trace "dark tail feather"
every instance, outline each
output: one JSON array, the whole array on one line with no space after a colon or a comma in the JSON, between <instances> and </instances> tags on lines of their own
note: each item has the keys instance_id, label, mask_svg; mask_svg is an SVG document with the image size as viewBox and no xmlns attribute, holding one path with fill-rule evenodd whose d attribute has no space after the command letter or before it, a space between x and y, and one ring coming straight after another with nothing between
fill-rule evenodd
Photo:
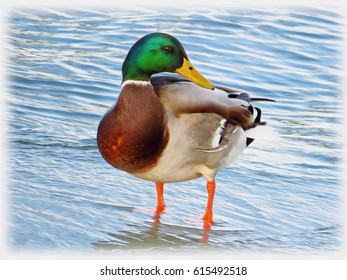
<instances>
[{"instance_id":1,"label":"dark tail feather","mask_svg":"<svg viewBox=\"0 0 347 280\"><path fill-rule=\"evenodd\" d=\"M276 102L275 100L266 98L251 98L250 97L249 102L263 102L261 101L270 102Z\"/></svg>"},{"instance_id":2,"label":"dark tail feather","mask_svg":"<svg viewBox=\"0 0 347 280\"><path fill-rule=\"evenodd\" d=\"M246 140L246 147L247 147L256 139L248 137L247 137Z\"/></svg>"},{"instance_id":3,"label":"dark tail feather","mask_svg":"<svg viewBox=\"0 0 347 280\"><path fill-rule=\"evenodd\" d=\"M254 126L261 125L266 125L266 122L265 121L261 121L262 112L261 109L257 108L259 107L253 107L256 109L257 113L257 115L254 121Z\"/></svg>"}]
</instances>

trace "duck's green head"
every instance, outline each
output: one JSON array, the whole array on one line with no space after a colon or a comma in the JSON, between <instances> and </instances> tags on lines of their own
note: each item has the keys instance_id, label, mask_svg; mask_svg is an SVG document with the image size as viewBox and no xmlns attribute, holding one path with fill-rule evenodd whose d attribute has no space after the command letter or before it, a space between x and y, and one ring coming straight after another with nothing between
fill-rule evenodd
<instances>
[{"instance_id":1,"label":"duck's green head","mask_svg":"<svg viewBox=\"0 0 347 280\"><path fill-rule=\"evenodd\" d=\"M183 76L202 87L213 89L214 87L212 83L211 83L198 72L188 59L187 55L181 43L175 38L167 34L161 33L151 33L138 40L130 50L123 64L122 70L123 78L123 82L129 80L148 81L151 75L163 72L175 72Z\"/></svg>"}]
</instances>

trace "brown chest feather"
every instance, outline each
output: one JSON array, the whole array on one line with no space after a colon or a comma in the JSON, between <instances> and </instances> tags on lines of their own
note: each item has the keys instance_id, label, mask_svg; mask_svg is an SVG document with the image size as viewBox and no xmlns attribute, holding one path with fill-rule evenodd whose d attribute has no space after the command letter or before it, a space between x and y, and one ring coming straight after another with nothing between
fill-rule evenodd
<instances>
[{"instance_id":1,"label":"brown chest feather","mask_svg":"<svg viewBox=\"0 0 347 280\"><path fill-rule=\"evenodd\" d=\"M130 83L124 85L116 105L111 108L104 116L99 125L97 136L97 141L100 152L106 161L113 166L130 173L146 171L156 164L165 148L168 141L168 132L166 128L165 114L161 104L151 85L139 85Z\"/></svg>"}]
</instances>

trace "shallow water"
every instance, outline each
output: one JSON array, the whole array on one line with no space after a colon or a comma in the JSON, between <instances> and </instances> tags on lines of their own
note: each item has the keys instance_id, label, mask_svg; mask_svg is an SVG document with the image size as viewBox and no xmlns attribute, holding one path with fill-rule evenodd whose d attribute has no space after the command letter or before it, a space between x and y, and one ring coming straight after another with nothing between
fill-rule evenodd
<instances>
[{"instance_id":1,"label":"shallow water","mask_svg":"<svg viewBox=\"0 0 347 280\"><path fill-rule=\"evenodd\" d=\"M122 253L126 251L141 253L162 252L199 252L210 249L230 254L238 252L320 253L338 251L341 246L341 195L340 168L342 144L341 83L342 18L336 10L270 8L265 10L220 8L208 9L159 9L139 8L134 10L36 9L20 9L12 12L8 19L8 102L9 106L10 222L9 244L13 250L57 251L62 250ZM182 42L190 59L199 71L215 83L243 89L255 96L275 99L278 103L263 103L258 105L263 111L267 126L255 131L257 138L235 163L221 170L217 176L217 189L214 208L216 225L209 231L203 231L200 218L203 214L207 197L204 179L166 185L165 191L167 208L159 223L154 216L155 190L153 184L130 176L109 166L101 157L96 146L96 129L103 114L115 101L120 88L122 63L130 47L141 36L154 31L170 33Z\"/></svg>"}]
</instances>

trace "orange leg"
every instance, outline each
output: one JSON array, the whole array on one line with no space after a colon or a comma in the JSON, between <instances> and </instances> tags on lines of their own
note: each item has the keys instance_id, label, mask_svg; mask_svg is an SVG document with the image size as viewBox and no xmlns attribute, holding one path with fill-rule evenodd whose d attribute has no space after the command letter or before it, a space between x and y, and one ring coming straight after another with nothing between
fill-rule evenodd
<instances>
[{"instance_id":1,"label":"orange leg","mask_svg":"<svg viewBox=\"0 0 347 280\"><path fill-rule=\"evenodd\" d=\"M164 185L165 184L156 182L155 185L156 183L157 199L157 207L156 214L160 214L165 208L164 198L163 194L164 190Z\"/></svg>"},{"instance_id":2,"label":"orange leg","mask_svg":"<svg viewBox=\"0 0 347 280\"><path fill-rule=\"evenodd\" d=\"M212 211L213 205L214 197L216 185L215 180L211 180L213 181L208 181L206 186L208 194L208 200L207 202L205 214L203 218L204 224L204 228L209 229L213 224L213 209Z\"/></svg>"}]
</instances>

